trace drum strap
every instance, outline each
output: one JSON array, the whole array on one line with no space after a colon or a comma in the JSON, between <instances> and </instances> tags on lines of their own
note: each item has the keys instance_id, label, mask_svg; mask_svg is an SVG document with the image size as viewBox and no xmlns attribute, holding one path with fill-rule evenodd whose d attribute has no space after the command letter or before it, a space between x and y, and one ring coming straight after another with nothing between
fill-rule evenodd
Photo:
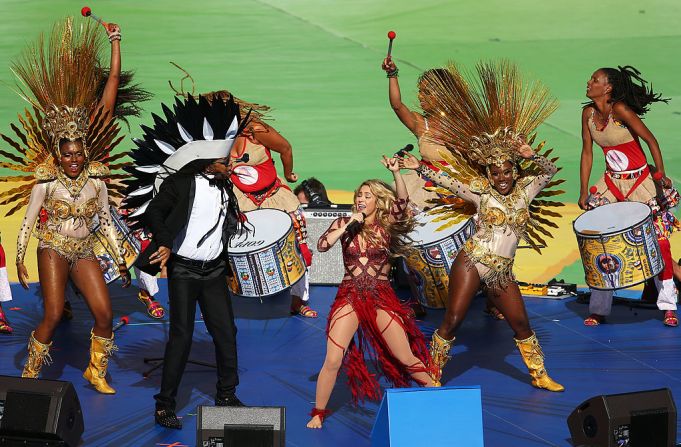
<instances>
[{"instance_id":1,"label":"drum strap","mask_svg":"<svg viewBox=\"0 0 681 447\"><path fill-rule=\"evenodd\" d=\"M264 201L275 194L280 188L285 188L289 190L291 189L288 186L282 183L278 176L273 183L267 187L259 191L251 193L243 191L244 195L250 199L257 207L261 206Z\"/></svg>"},{"instance_id":2,"label":"drum strap","mask_svg":"<svg viewBox=\"0 0 681 447\"><path fill-rule=\"evenodd\" d=\"M609 190L615 197L618 201L622 202L627 200L630 195L637 189L650 174L650 170L646 168L642 173L636 180L625 196L614 183L612 179L609 174L609 171L606 171L604 178L605 183Z\"/></svg>"}]
</instances>

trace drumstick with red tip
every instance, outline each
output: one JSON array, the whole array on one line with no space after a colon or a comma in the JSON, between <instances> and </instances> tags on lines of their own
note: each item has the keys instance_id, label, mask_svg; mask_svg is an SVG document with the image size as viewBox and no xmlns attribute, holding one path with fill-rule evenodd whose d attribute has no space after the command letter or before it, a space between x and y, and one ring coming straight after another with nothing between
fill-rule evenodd
<instances>
[{"instance_id":1,"label":"drumstick with red tip","mask_svg":"<svg viewBox=\"0 0 681 447\"><path fill-rule=\"evenodd\" d=\"M112 332L114 332L121 328L123 326L129 324L129 318L128 316L124 316L120 318L119 322L114 325L112 329Z\"/></svg>"},{"instance_id":2,"label":"drumstick with red tip","mask_svg":"<svg viewBox=\"0 0 681 447\"><path fill-rule=\"evenodd\" d=\"M590 194L595 194L598 190L596 186L594 185L595 186L591 186L589 190Z\"/></svg>"},{"instance_id":3,"label":"drumstick with red tip","mask_svg":"<svg viewBox=\"0 0 681 447\"><path fill-rule=\"evenodd\" d=\"M85 17L89 17L96 21L106 28L108 29L109 24L97 16L93 14L91 8L87 6L84 6L81 10L81 15Z\"/></svg>"},{"instance_id":4,"label":"drumstick with red tip","mask_svg":"<svg viewBox=\"0 0 681 447\"><path fill-rule=\"evenodd\" d=\"M387 58L390 58L392 49L393 41L396 37L396 33L393 31L389 31L387 35L388 39L389 37L389 42L387 54Z\"/></svg>"}]
</instances>

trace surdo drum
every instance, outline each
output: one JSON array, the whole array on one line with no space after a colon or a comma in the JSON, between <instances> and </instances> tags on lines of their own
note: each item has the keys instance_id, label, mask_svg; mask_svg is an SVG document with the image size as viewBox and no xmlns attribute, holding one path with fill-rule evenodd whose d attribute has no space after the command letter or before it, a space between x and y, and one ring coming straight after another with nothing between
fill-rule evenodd
<instances>
[{"instance_id":1,"label":"surdo drum","mask_svg":"<svg viewBox=\"0 0 681 447\"><path fill-rule=\"evenodd\" d=\"M233 276L230 282L230 288L235 295L250 297L260 297L273 295L286 290L302 278L306 271L306 267L298 246L292 222L290 216L283 211L271 209L261 209L244 213L247 219L240 234L235 235L230 241L228 249L229 261Z\"/></svg>"}]
</instances>

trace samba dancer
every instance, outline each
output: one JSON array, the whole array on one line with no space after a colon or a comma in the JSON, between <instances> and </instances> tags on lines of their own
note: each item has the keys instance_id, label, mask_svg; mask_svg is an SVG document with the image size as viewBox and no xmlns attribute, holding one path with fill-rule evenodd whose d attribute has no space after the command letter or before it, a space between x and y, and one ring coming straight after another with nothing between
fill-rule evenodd
<instances>
[{"instance_id":1,"label":"samba dancer","mask_svg":"<svg viewBox=\"0 0 681 447\"><path fill-rule=\"evenodd\" d=\"M54 331L62 316L66 283L69 277L81 291L95 320L91 335L90 362L83 375L100 393L111 394L116 392L106 381L108 359L116 348L113 342L111 302L101 270L93 251L96 236L90 231L97 216L125 286L130 285L130 276L119 246L113 221L109 213L109 197L107 185L103 179L110 175L109 168L104 164L117 159L103 155L115 146L118 128L113 119L120 76L120 27L110 23L105 27L111 46L111 66L108 75L101 70L98 57L100 42L97 28L89 23L75 28L71 18L54 26L49 44L43 37L28 50L20 61L14 64L14 71L34 98L22 90L22 96L32 103L42 117L36 120L28 114L25 135L15 128L20 140L36 143L23 153L27 160L15 170L26 172L25 166L35 170L35 178L30 180L19 177L17 181L29 181L21 189L26 192L31 191L25 216L18 236L16 265L20 283L27 290L29 277L23 262L29 240L41 209L45 209L49 219L34 232L38 240L38 268L44 304L44 316L39 325L31 334L28 346L28 358L22 372L22 377L37 378L43 364L50 360L49 352ZM12 212L23 207L25 196L14 196L7 201L19 201ZM107 77L101 98L97 96L102 77Z\"/></svg>"},{"instance_id":2,"label":"samba dancer","mask_svg":"<svg viewBox=\"0 0 681 447\"><path fill-rule=\"evenodd\" d=\"M544 241L536 234L538 214L533 214L529 205L550 182L557 169L553 162L535 152L525 141L525 136L532 132L558 105L540 84L523 85L516 67L507 62L478 65L479 80L467 81L454 65L447 68L454 82L447 84L433 80L426 85L432 93L431 100L444 111L436 137L452 149L452 156L442 154L452 167L440 165L441 171L433 170L409 154L401 161L404 168L417 170L419 174L448 189L463 199L474 204L479 218L477 231L458 254L451 269L449 285L449 304L442 323L432 336L431 355L440 375L448 359L451 346L477 291L482 287L493 302L503 313L514 333L514 339L532 378L532 386L553 391L563 391L564 387L551 379L545 370L542 350L530 324L519 288L512 271L515 254L519 241L524 238L534 247ZM472 85L485 87L476 90Z\"/></svg>"},{"instance_id":3,"label":"samba dancer","mask_svg":"<svg viewBox=\"0 0 681 447\"><path fill-rule=\"evenodd\" d=\"M200 96L198 102L190 95L185 101L177 100L173 111L163 105L166 120L156 117L154 129L145 127L145 138L135 140L138 147L130 154L138 164L129 170L134 177L127 181L129 188L123 207L136 210L127 217L133 230L145 225L152 234L152 241L134 265L152 276L167 265L170 320L168 341L165 348L161 389L154 397L156 401L155 420L158 425L179 430L183 426L175 413L176 397L191 347L197 301L200 307L205 324L215 346L217 373L215 406L243 406L234 393L238 384L236 329L227 282L227 252L229 240L240 228L241 216L229 177L229 154L237 134L242 130L238 125L238 108L232 100ZM155 160L157 164L149 164L148 160Z\"/></svg>"},{"instance_id":4,"label":"samba dancer","mask_svg":"<svg viewBox=\"0 0 681 447\"><path fill-rule=\"evenodd\" d=\"M665 267L654 280L658 290L657 307L664 312L663 321L666 326L678 327L678 319L676 314L678 293L674 284L674 272L675 264L672 258L669 236L680 225L669 209L678 203L679 197L670 180L665 174L664 163L657 139L643 122L641 118L654 102L668 102L646 86L646 82L635 68L627 66L615 68L602 68L594 72L587 83L586 97L591 100L582 110L582 149L581 158L579 207L585 210L608 203L624 201L632 201L644 203L652 209L655 229ZM584 321L585 326L597 326L611 313L613 291L592 289L589 307L590 315ZM593 144L594 140L603 150L606 162L606 170L594 187L595 191L590 195L589 181L593 162ZM653 157L654 167L649 166L640 143L641 139L645 141Z\"/></svg>"},{"instance_id":5,"label":"samba dancer","mask_svg":"<svg viewBox=\"0 0 681 447\"><path fill-rule=\"evenodd\" d=\"M444 68L429 69L422 73L417 82L418 88L418 100L423 113L410 110L402 101L398 78L399 70L390 55L384 59L381 67L386 73L389 83L388 97L390 105L400 121L417 139L420 162L434 170L438 170L434 163L446 164L440 153L447 150L443 144L433 138L432 124L437 130L440 111L432 108L434 102L427 100L432 93L428 91L427 85L436 82L448 85L453 82L450 73ZM439 193L432 190L438 186L427 178L421 176L415 171L407 171L403 176L409 195L411 203L417 212L427 210L439 203L443 197L442 191ZM498 320L503 320L505 316L487 299L484 312ZM412 286L413 291L417 290Z\"/></svg>"},{"instance_id":6,"label":"samba dancer","mask_svg":"<svg viewBox=\"0 0 681 447\"><path fill-rule=\"evenodd\" d=\"M327 325L327 350L325 359L317 381L315 404L307 428L320 428L329 412L326 407L337 378L340 367L344 365L354 402L367 398L376 400L380 398L379 387L376 377L368 371L364 357L367 353L393 387L407 387L411 380L427 387L440 385L431 375L430 361L424 337L416 325L407 306L400 303L391 286L388 276L390 268L389 258L405 250L403 237L413 229L414 221L407 212L408 194L401 174L398 159L387 159L384 155L382 163L393 173L397 192L381 180L367 180L356 189L352 216L337 218L320 238L318 244L318 252L326 252L339 241L342 246L345 274L329 314ZM353 340L357 333L357 343Z\"/></svg>"}]
</instances>

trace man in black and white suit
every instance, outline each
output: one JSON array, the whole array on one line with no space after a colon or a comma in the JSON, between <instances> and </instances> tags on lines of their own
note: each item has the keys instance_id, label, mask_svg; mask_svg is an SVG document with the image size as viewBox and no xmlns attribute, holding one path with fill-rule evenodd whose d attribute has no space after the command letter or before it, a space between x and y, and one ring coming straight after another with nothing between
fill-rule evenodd
<instances>
[{"instance_id":1,"label":"man in black and white suit","mask_svg":"<svg viewBox=\"0 0 681 447\"><path fill-rule=\"evenodd\" d=\"M165 349L161 391L155 396L156 404L155 420L157 424L169 428L181 428L181 423L175 413L175 399L191 348L197 300L203 314L204 321L215 345L218 378L215 404L219 406L244 406L234 394L238 383L236 338L236 327L226 279L228 269L227 250L229 239L237 230L240 224L240 215L237 202L232 192L226 158L221 160L195 160L165 179L144 213L144 223L154 236L152 242L136 263L142 270L153 273L167 265L170 320L169 338Z\"/></svg>"}]
</instances>

